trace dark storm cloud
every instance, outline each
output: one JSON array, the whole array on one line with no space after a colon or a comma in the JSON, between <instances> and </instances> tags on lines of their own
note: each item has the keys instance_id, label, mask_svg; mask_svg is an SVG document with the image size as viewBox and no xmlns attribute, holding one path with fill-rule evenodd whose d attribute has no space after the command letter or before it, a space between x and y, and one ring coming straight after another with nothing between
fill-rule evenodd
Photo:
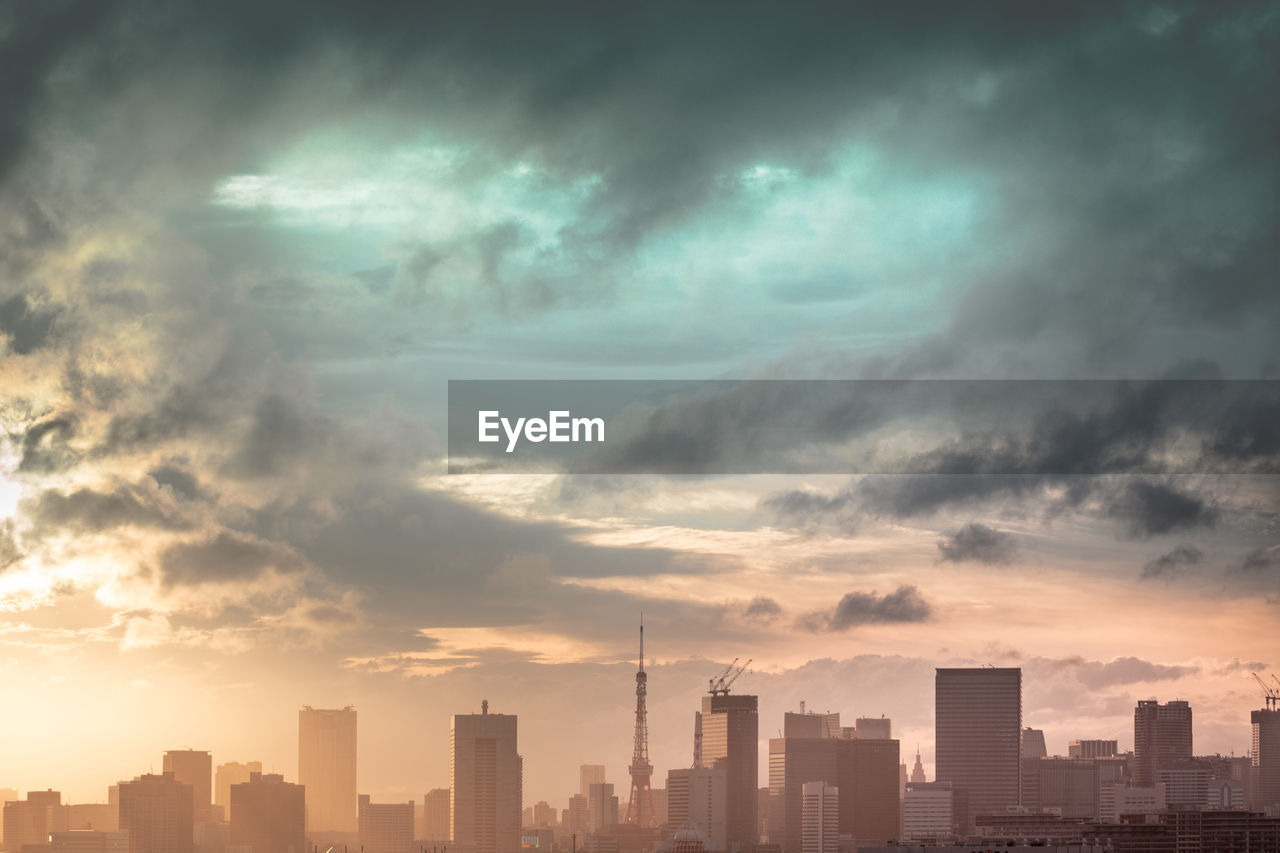
<instances>
[{"instance_id":1,"label":"dark storm cloud","mask_svg":"<svg viewBox=\"0 0 1280 853\"><path fill-rule=\"evenodd\" d=\"M266 573L290 574L302 572L306 567L304 560L287 546L229 532L222 532L209 539L199 542L174 545L165 550L160 559L161 580L167 586L194 586L206 583L241 582L254 580Z\"/></svg>"},{"instance_id":2,"label":"dark storm cloud","mask_svg":"<svg viewBox=\"0 0 1280 853\"><path fill-rule=\"evenodd\" d=\"M1135 538L1143 538L1196 527L1212 527L1218 519L1220 513L1204 499L1166 484L1136 481L1128 484L1107 499L1104 512L1126 522L1129 534Z\"/></svg>"},{"instance_id":3,"label":"dark storm cloud","mask_svg":"<svg viewBox=\"0 0 1280 853\"><path fill-rule=\"evenodd\" d=\"M137 486L121 485L113 491L101 491L85 488L66 493L50 490L24 503L24 510L28 517L44 533L62 530L79 534L95 533L123 526L134 526L170 530L188 529L193 525L190 520L183 517L159 495Z\"/></svg>"},{"instance_id":4,"label":"dark storm cloud","mask_svg":"<svg viewBox=\"0 0 1280 853\"><path fill-rule=\"evenodd\" d=\"M175 465L164 465L149 471L149 475L158 485L170 489L178 496L188 500L194 500L204 497L205 493L201 488L195 475L188 469Z\"/></svg>"},{"instance_id":5,"label":"dark storm cloud","mask_svg":"<svg viewBox=\"0 0 1280 853\"><path fill-rule=\"evenodd\" d=\"M1188 543L1184 543L1146 563L1139 578L1143 580L1175 576L1187 567L1199 565L1204 562L1204 553L1194 545Z\"/></svg>"},{"instance_id":6,"label":"dark storm cloud","mask_svg":"<svg viewBox=\"0 0 1280 853\"><path fill-rule=\"evenodd\" d=\"M844 631L861 625L875 624L914 623L927 621L932 616L932 608L914 585L901 585L896 591L881 596L875 593L863 592L852 592L843 596L831 613L813 612L802 617L797 624L811 631Z\"/></svg>"},{"instance_id":7,"label":"dark storm cloud","mask_svg":"<svg viewBox=\"0 0 1280 853\"><path fill-rule=\"evenodd\" d=\"M5 519L0 525L0 573L22 558L23 554L14 538L15 526L13 519Z\"/></svg>"},{"instance_id":8,"label":"dark storm cloud","mask_svg":"<svg viewBox=\"0 0 1280 853\"><path fill-rule=\"evenodd\" d=\"M1012 535L972 521L936 543L942 560L952 562L973 561L992 564L1007 563L1013 560L1017 552L1016 540Z\"/></svg>"}]
</instances>

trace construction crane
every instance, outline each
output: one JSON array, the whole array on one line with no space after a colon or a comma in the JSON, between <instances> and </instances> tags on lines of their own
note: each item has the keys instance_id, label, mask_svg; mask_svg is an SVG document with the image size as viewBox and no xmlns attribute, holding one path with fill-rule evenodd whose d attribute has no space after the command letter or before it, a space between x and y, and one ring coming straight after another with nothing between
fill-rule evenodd
<instances>
[{"instance_id":1,"label":"construction crane","mask_svg":"<svg viewBox=\"0 0 1280 853\"><path fill-rule=\"evenodd\" d=\"M752 661L750 659L739 667L737 664L739 659L735 658L733 662L719 675L710 679L708 692L712 695L728 695L731 686L747 669Z\"/></svg>"},{"instance_id":2,"label":"construction crane","mask_svg":"<svg viewBox=\"0 0 1280 853\"><path fill-rule=\"evenodd\" d=\"M1268 710L1276 710L1277 701L1280 701L1280 690L1270 687L1255 673L1251 673L1255 680L1263 691L1265 699L1265 705Z\"/></svg>"}]
</instances>

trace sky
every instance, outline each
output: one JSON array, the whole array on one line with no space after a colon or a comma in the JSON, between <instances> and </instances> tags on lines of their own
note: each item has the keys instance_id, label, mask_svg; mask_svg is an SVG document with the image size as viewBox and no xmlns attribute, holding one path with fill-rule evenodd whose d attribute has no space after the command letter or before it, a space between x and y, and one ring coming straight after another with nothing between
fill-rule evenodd
<instances>
[{"instance_id":1,"label":"sky","mask_svg":"<svg viewBox=\"0 0 1280 853\"><path fill-rule=\"evenodd\" d=\"M621 790L630 758L638 621L645 619L651 757L658 777L691 763L693 716L709 679L736 658L752 664L732 689L760 695L762 740L798 707L891 718L908 766L917 746L932 779L934 667L1021 666L1024 725L1043 728L1051 754L1075 738L1112 738L1128 749L1137 699L1191 701L1197 753L1246 753L1259 676L1280 675L1280 259L1279 250L1280 8L1270 3L447 4L62 2L0 4L0 731L0 786L62 789L65 802L105 801L107 785L156 768L166 748L212 749L215 762L257 760L296 779L298 707L358 707L360 792L400 802L448 785L449 715L480 710L518 714L526 800L566 805L581 763L602 763ZM882 423L912 473L447 473L446 382L463 379L744 379L1121 380L1087 413L1063 417L1011 399L986 414L1001 428L939 433L940 416L907 410ZM676 429L744 429L777 401L724 396L678 410ZM866 436L831 406L825 432L770 451L837 454ZM714 448L726 458L755 452L751 443ZM660 431L637 446L670 451Z\"/></svg>"}]
</instances>

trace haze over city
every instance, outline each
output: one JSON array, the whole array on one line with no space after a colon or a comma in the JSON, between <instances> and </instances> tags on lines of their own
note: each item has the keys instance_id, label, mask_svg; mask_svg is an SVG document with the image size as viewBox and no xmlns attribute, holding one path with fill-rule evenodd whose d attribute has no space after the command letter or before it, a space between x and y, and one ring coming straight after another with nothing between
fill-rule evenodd
<instances>
[{"instance_id":1,"label":"haze over city","mask_svg":"<svg viewBox=\"0 0 1280 853\"><path fill-rule=\"evenodd\" d=\"M1279 306L1276 191L1280 17L1273 3L699 5L414 5L378 13L340 2L182 4L51 2L0 7L0 720L0 787L61 790L65 802L103 802L107 786L155 770L165 750L189 747L295 778L299 707L359 709L358 791L400 803L449 784L451 717L482 710L518 715L526 805L578 790L580 764L603 764L620 789L632 756L637 625L645 619L649 754L657 778L691 764L694 720L711 676L750 658L733 692L759 697L761 744L798 708L891 719L905 761L935 776L935 668L1021 668L1021 724L1043 730L1051 756L1079 737L1133 745L1136 702L1186 700L1195 710L1195 753L1246 756L1263 682L1280 673ZM447 381L468 379L1131 380L1078 419L1029 408L1000 417L1002 433L939 437L935 417L896 421L890 443L917 474L448 474ZM681 414L716 435L748 436L750 408L714 398ZM838 454L867 436L837 417L822 436L772 448L798 457ZM1145 381L1205 383L1169 403Z\"/></svg>"}]
</instances>

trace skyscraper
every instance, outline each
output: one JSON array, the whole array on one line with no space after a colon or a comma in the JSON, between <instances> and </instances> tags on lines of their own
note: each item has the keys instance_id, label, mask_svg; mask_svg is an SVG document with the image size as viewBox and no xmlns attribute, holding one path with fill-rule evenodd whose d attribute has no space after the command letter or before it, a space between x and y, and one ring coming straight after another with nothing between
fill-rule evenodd
<instances>
[{"instance_id":1,"label":"skyscraper","mask_svg":"<svg viewBox=\"0 0 1280 853\"><path fill-rule=\"evenodd\" d=\"M837 788L821 781L805 783L802 787L802 853L839 853L839 793Z\"/></svg>"},{"instance_id":2,"label":"skyscraper","mask_svg":"<svg viewBox=\"0 0 1280 853\"><path fill-rule=\"evenodd\" d=\"M1192 710L1186 701L1172 701L1163 705L1154 700L1140 700L1135 708L1134 721L1134 743L1133 784L1138 787L1152 787L1156 781L1156 771L1166 764L1188 760L1193 757L1192 732Z\"/></svg>"},{"instance_id":3,"label":"skyscraper","mask_svg":"<svg viewBox=\"0 0 1280 853\"><path fill-rule=\"evenodd\" d=\"M1003 813L1007 807L1019 805L1021 734L1021 668L977 668L937 668L935 681L936 777L938 781L950 781L953 787L953 809L959 828L967 830L977 815Z\"/></svg>"},{"instance_id":4,"label":"skyscraper","mask_svg":"<svg viewBox=\"0 0 1280 853\"><path fill-rule=\"evenodd\" d=\"M172 772L177 781L191 786L193 795L193 818L196 824L211 820L212 792L212 767L211 756L208 751L192 750L169 750L164 753L162 767L164 772Z\"/></svg>"},{"instance_id":5,"label":"skyscraper","mask_svg":"<svg viewBox=\"0 0 1280 853\"><path fill-rule=\"evenodd\" d=\"M315 709L305 705L299 712L299 783L305 787L307 831L354 833L358 831L356 772L357 765L356 710L351 705L341 709Z\"/></svg>"},{"instance_id":6,"label":"skyscraper","mask_svg":"<svg viewBox=\"0 0 1280 853\"><path fill-rule=\"evenodd\" d=\"M688 822L694 824L709 841L711 850L725 850L727 846L727 788L725 771L712 768L685 768L669 770L667 783L668 799L668 819L673 826L679 827Z\"/></svg>"},{"instance_id":7,"label":"skyscraper","mask_svg":"<svg viewBox=\"0 0 1280 853\"><path fill-rule=\"evenodd\" d=\"M858 841L874 841L886 843L900 835L900 741L888 738L861 737L836 739L836 785L839 791L839 832Z\"/></svg>"},{"instance_id":8,"label":"skyscraper","mask_svg":"<svg viewBox=\"0 0 1280 853\"><path fill-rule=\"evenodd\" d=\"M475 853L519 853L522 801L522 759L517 750L517 719L516 715L490 714L485 700L480 714L454 715L452 724L451 795L451 836L455 844L473 846Z\"/></svg>"},{"instance_id":9,"label":"skyscraper","mask_svg":"<svg viewBox=\"0 0 1280 853\"><path fill-rule=\"evenodd\" d=\"M757 842L758 734L758 697L751 695L729 695L727 691L703 696L701 715L701 761L704 766L725 769L727 786L727 818L729 853L737 846L742 853L752 853Z\"/></svg>"},{"instance_id":10,"label":"skyscraper","mask_svg":"<svg viewBox=\"0 0 1280 853\"><path fill-rule=\"evenodd\" d=\"M915 758L915 762L909 779L910 783L920 784L926 782L925 772L922 764L919 746L917 746L917 750Z\"/></svg>"},{"instance_id":11,"label":"skyscraper","mask_svg":"<svg viewBox=\"0 0 1280 853\"><path fill-rule=\"evenodd\" d=\"M1084 758L1088 759L1112 757L1118 755L1118 742L1114 740L1077 740L1069 741L1068 748L1068 757L1075 758Z\"/></svg>"},{"instance_id":12,"label":"skyscraper","mask_svg":"<svg viewBox=\"0 0 1280 853\"><path fill-rule=\"evenodd\" d=\"M128 782L121 782L118 787L119 829L128 833L131 853L192 853L194 832L192 785L177 781L172 771L161 775L147 774Z\"/></svg>"},{"instance_id":13,"label":"skyscraper","mask_svg":"<svg viewBox=\"0 0 1280 853\"><path fill-rule=\"evenodd\" d=\"M1268 709L1251 711L1252 744L1251 757L1254 772L1252 806L1255 811L1280 806L1280 710Z\"/></svg>"},{"instance_id":14,"label":"skyscraper","mask_svg":"<svg viewBox=\"0 0 1280 853\"><path fill-rule=\"evenodd\" d=\"M306 853L305 820L305 793L302 785L286 782L281 774L265 774L252 770L249 780L231 785L230 792L232 818L230 832L231 845L252 847L253 853Z\"/></svg>"},{"instance_id":15,"label":"skyscraper","mask_svg":"<svg viewBox=\"0 0 1280 853\"><path fill-rule=\"evenodd\" d=\"M618 798L614 793L614 786L610 783L590 783L587 798L587 821L588 831L592 833L599 833L607 831L618 824L619 820L618 812L619 806Z\"/></svg>"},{"instance_id":16,"label":"skyscraper","mask_svg":"<svg viewBox=\"0 0 1280 853\"><path fill-rule=\"evenodd\" d=\"M231 806L231 785L245 783L250 781L252 772L262 773L262 767L261 762L253 761L248 763L228 762L217 766L215 770L214 793L214 802L224 808L226 821L233 821L233 810Z\"/></svg>"}]
</instances>

